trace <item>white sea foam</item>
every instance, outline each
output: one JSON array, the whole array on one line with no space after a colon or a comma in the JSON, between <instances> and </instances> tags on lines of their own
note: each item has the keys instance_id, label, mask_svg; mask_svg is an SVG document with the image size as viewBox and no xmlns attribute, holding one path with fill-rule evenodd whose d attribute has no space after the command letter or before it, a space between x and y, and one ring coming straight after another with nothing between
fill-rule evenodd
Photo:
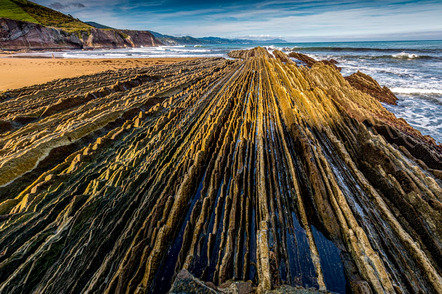
<instances>
[{"instance_id":1,"label":"white sea foam","mask_svg":"<svg viewBox=\"0 0 442 294\"><path fill-rule=\"evenodd\" d=\"M395 93L402 94L442 94L442 90L434 89L428 89L412 88L408 88L396 87L398 88L394 88L390 89Z\"/></svg>"},{"instance_id":2,"label":"white sea foam","mask_svg":"<svg viewBox=\"0 0 442 294\"><path fill-rule=\"evenodd\" d=\"M26 56L37 57L48 57L77 58L88 58L92 59L103 58L147 58L170 57L228 57L225 51L208 48L208 49L199 47L179 45L181 46L167 46L149 47L131 48L109 49L85 50L70 50L59 52L42 52L20 53L15 55L26 57Z\"/></svg>"},{"instance_id":3,"label":"white sea foam","mask_svg":"<svg viewBox=\"0 0 442 294\"><path fill-rule=\"evenodd\" d=\"M393 58L402 59L412 59L419 58L419 55L415 54L408 53L404 52L400 52L402 53L394 54L392 56Z\"/></svg>"}]
</instances>

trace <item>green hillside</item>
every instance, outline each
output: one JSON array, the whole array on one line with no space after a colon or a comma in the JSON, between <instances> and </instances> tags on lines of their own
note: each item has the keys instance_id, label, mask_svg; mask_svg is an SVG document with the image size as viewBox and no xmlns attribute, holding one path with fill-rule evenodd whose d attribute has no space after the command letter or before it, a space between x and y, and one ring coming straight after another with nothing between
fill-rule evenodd
<instances>
[{"instance_id":1,"label":"green hillside","mask_svg":"<svg viewBox=\"0 0 442 294\"><path fill-rule=\"evenodd\" d=\"M21 7L12 1L8 0L0 0L0 18L6 18L23 21L38 23L38 21L30 15L24 11Z\"/></svg>"},{"instance_id":2,"label":"green hillside","mask_svg":"<svg viewBox=\"0 0 442 294\"><path fill-rule=\"evenodd\" d=\"M91 21L87 22L89 21L85 22L87 24L92 26L96 28L103 29L114 29L114 28L104 25L94 22Z\"/></svg>"},{"instance_id":3,"label":"green hillside","mask_svg":"<svg viewBox=\"0 0 442 294\"><path fill-rule=\"evenodd\" d=\"M26 0L0 0L0 17L2 17L17 20L27 21L41 24L45 26L60 28L69 31L86 30L91 28L91 26L63 13L54 10L37 4Z\"/></svg>"}]
</instances>

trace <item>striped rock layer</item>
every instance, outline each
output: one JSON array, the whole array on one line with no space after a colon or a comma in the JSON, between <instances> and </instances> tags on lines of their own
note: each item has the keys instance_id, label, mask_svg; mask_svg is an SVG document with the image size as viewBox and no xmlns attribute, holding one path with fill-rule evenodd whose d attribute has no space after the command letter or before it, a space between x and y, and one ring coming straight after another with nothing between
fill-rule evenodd
<instances>
[{"instance_id":1,"label":"striped rock layer","mask_svg":"<svg viewBox=\"0 0 442 294\"><path fill-rule=\"evenodd\" d=\"M199 59L170 65L114 71L30 87L1 94L0 107L0 293L163 293L169 290L178 272L185 269L198 279L218 285L230 280L251 281L255 290L261 293L287 285L309 287L335 292L376 293L441 293L442 180L441 147L386 110L375 98L351 86L335 67L319 62L310 67L299 67L282 52L267 53L263 48L231 53L237 60Z\"/></svg>"}]
</instances>

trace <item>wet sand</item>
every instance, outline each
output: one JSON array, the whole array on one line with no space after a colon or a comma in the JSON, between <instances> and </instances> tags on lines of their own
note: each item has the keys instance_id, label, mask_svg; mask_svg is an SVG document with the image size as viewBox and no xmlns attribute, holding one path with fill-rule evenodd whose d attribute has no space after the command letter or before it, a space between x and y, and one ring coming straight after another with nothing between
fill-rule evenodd
<instances>
[{"instance_id":1,"label":"wet sand","mask_svg":"<svg viewBox=\"0 0 442 294\"><path fill-rule=\"evenodd\" d=\"M83 75L92 74L108 70L114 70L127 68L144 67L148 67L153 65L166 64L188 60L194 58L140 58L118 59L81 59L25 58L10 58L5 55L0 55L0 91L34 85L48 82L56 79L77 77Z\"/></svg>"}]
</instances>

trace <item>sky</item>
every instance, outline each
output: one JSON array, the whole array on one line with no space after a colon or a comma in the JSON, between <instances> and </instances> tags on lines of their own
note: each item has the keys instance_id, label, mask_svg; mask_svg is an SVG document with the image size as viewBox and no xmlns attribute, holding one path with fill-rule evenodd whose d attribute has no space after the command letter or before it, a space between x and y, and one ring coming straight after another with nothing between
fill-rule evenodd
<instances>
[{"instance_id":1,"label":"sky","mask_svg":"<svg viewBox=\"0 0 442 294\"><path fill-rule=\"evenodd\" d=\"M297 1L277 0L250 1L220 0L160 0L156 1L140 0L33 0L38 3L71 15L84 21L93 21L116 28L125 29L150 30L176 36L190 35L196 37L212 36L232 38L264 39L279 38L294 42L325 41L397 40L419 40L442 39L442 0L374 0L368 1L340 0L301 0Z\"/></svg>"}]
</instances>

